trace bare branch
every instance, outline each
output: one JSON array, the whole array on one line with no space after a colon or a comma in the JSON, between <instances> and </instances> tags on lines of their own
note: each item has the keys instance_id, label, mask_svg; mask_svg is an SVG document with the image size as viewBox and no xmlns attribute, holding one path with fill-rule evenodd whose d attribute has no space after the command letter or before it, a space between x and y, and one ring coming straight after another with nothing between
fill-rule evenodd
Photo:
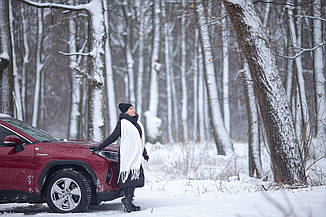
<instances>
[{"instance_id":1,"label":"bare branch","mask_svg":"<svg viewBox=\"0 0 326 217\"><path fill-rule=\"evenodd\" d=\"M326 158L326 155L321 157L315 161L310 165L307 167L306 171L310 169L312 166L321 160L325 158Z\"/></svg>"},{"instance_id":2,"label":"bare branch","mask_svg":"<svg viewBox=\"0 0 326 217\"><path fill-rule=\"evenodd\" d=\"M275 1L271 1L257 0L258 1L254 1L253 4L262 3L267 4L271 4L285 6L292 6L294 7L299 6L303 6L308 5L313 3L313 0L305 1L301 3L292 4L286 3L288 2L278 1L280 2Z\"/></svg>"},{"instance_id":3,"label":"bare branch","mask_svg":"<svg viewBox=\"0 0 326 217\"><path fill-rule=\"evenodd\" d=\"M316 46L312 48L304 49L305 48L300 48L301 51L294 56L290 56L278 55L277 56L284 58L293 60L300 56L304 53L307 52L311 52L325 45L326 45L326 42L322 43L321 44Z\"/></svg>"},{"instance_id":4,"label":"bare branch","mask_svg":"<svg viewBox=\"0 0 326 217\"><path fill-rule=\"evenodd\" d=\"M88 10L88 5L91 3L86 4L74 5L76 6L62 4L52 3L43 3L35 2L31 0L19 0L21 1L28 4L38 8L54 8L59 9L72 10L77 11Z\"/></svg>"},{"instance_id":5,"label":"bare branch","mask_svg":"<svg viewBox=\"0 0 326 217\"><path fill-rule=\"evenodd\" d=\"M282 3L272 1L268 1L258 0L256 1L254 1L253 4L262 3L269 4L280 5L284 6L282 5L295 6L292 4L286 3L282 2Z\"/></svg>"},{"instance_id":6,"label":"bare branch","mask_svg":"<svg viewBox=\"0 0 326 217\"><path fill-rule=\"evenodd\" d=\"M325 18L317 17L306 15L296 15L293 17L303 18L307 18L320 20L326 22L326 19Z\"/></svg>"},{"instance_id":7,"label":"bare branch","mask_svg":"<svg viewBox=\"0 0 326 217\"><path fill-rule=\"evenodd\" d=\"M73 56L77 55L82 56L92 56L92 53L91 52L87 53L76 52L72 53L68 53L60 51L57 53L67 56Z\"/></svg>"},{"instance_id":8,"label":"bare branch","mask_svg":"<svg viewBox=\"0 0 326 217\"><path fill-rule=\"evenodd\" d=\"M102 82L98 82L97 80L86 73L82 72L79 68L76 67L72 68L84 78L86 79L95 86L100 87L98 88L102 88L103 87L103 83Z\"/></svg>"}]
</instances>

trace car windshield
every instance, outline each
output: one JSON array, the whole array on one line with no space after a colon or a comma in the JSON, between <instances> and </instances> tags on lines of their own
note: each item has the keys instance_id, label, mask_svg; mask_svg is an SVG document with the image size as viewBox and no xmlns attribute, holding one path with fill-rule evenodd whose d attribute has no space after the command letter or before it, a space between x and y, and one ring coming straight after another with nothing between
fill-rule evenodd
<instances>
[{"instance_id":1,"label":"car windshield","mask_svg":"<svg viewBox=\"0 0 326 217\"><path fill-rule=\"evenodd\" d=\"M34 138L40 142L44 142L57 141L57 139L56 139L45 132L26 123L15 119L10 118L1 119L1 120L11 125L29 135Z\"/></svg>"}]
</instances>

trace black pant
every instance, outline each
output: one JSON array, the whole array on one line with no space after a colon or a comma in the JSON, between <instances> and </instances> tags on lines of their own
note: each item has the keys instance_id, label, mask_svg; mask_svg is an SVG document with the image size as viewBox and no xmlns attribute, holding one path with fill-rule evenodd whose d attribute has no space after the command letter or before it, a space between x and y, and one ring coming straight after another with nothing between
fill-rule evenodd
<instances>
[{"instance_id":1,"label":"black pant","mask_svg":"<svg viewBox=\"0 0 326 217\"><path fill-rule=\"evenodd\" d=\"M128 187L124 187L124 191L125 195L126 198L131 199L134 197L134 193L135 187L130 186Z\"/></svg>"}]
</instances>

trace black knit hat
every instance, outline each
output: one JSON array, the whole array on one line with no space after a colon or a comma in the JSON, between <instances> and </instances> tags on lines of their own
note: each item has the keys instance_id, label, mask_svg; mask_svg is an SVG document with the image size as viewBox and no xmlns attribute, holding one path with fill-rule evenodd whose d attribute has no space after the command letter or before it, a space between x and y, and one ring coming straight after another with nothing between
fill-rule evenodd
<instances>
[{"instance_id":1,"label":"black knit hat","mask_svg":"<svg viewBox=\"0 0 326 217\"><path fill-rule=\"evenodd\" d=\"M134 106L132 104L126 103L121 103L119 104L119 108L121 112L122 113L126 113L131 106Z\"/></svg>"}]
</instances>

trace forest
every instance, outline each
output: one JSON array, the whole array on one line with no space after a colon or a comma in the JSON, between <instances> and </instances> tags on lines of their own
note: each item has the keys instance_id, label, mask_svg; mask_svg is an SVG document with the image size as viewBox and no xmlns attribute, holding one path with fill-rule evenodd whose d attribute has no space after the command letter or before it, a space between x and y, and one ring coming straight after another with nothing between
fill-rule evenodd
<instances>
[{"instance_id":1,"label":"forest","mask_svg":"<svg viewBox=\"0 0 326 217\"><path fill-rule=\"evenodd\" d=\"M326 0L273 0L269 1L219 0L0 0L0 113L8 114L42 129L59 138L101 141L114 129L119 113L117 105L121 102L128 102L134 105L146 129L147 142L166 144L177 142L186 144L192 142L214 141L217 155L228 155L234 152L233 144L240 141L249 143L249 172L251 176L262 177L261 148L267 148L270 153L274 178L278 182L301 185L306 183L305 170L308 166L307 162L315 162L326 157L326 130L325 43Z\"/></svg>"}]
</instances>

